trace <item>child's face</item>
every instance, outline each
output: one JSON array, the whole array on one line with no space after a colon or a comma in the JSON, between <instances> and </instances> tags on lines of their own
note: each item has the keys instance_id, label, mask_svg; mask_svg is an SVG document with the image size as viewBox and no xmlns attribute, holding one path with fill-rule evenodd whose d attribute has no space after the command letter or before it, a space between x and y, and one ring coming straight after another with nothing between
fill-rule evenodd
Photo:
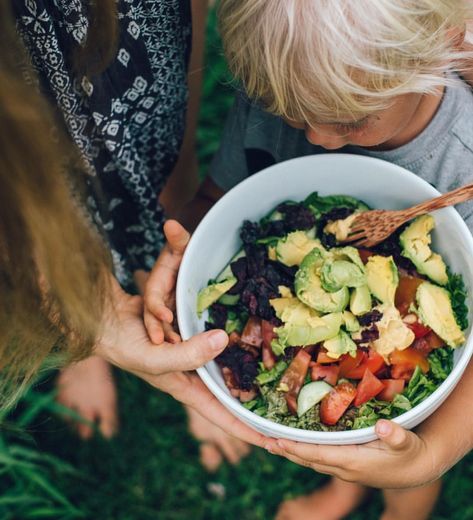
<instances>
[{"instance_id":1,"label":"child's face","mask_svg":"<svg viewBox=\"0 0 473 520\"><path fill-rule=\"evenodd\" d=\"M394 98L391 106L383 110L356 121L344 120L313 126L286 120L289 125L300 129L304 129L307 140L311 143L330 150L338 149L346 145L354 145L362 147L373 147L394 148L406 143L416 136L428 123L435 112L435 110L430 114L429 118L425 123L426 109L426 103L430 106L437 96L429 96L413 93L398 96Z\"/></svg>"}]
</instances>

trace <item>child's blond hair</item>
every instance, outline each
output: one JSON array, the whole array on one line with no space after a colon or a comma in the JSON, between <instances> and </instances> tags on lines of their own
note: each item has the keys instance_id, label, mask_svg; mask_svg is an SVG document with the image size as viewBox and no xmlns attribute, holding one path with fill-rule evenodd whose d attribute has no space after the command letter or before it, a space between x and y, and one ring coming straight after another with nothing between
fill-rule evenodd
<instances>
[{"instance_id":1,"label":"child's blond hair","mask_svg":"<svg viewBox=\"0 0 473 520\"><path fill-rule=\"evenodd\" d=\"M471 13L470 2L465 0L221 0L219 14L224 47L230 68L235 77L241 81L249 97L261 101L270 112L298 122L313 124L330 122L336 119L359 118L388 106L394 96L407 93L433 93L440 86L452 82L447 73L451 70L461 71L461 63L466 57L466 51L459 51L457 43Z\"/></svg>"}]
</instances>

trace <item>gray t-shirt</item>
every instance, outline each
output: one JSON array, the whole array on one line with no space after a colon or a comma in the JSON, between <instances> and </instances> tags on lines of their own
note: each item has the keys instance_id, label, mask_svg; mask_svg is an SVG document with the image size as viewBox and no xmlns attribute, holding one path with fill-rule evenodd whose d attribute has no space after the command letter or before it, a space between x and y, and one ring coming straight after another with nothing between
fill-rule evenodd
<instances>
[{"instance_id":1,"label":"gray t-shirt","mask_svg":"<svg viewBox=\"0 0 473 520\"><path fill-rule=\"evenodd\" d=\"M393 150L385 151L375 151L353 146L347 146L337 150L336 153L351 153L379 158L399 165L415 173L434 186L442 193L473 182L473 92L464 84L459 82L458 86L446 87L441 104L431 122L417 137L407 144ZM219 187L227 191L250 175L272 164L301 156L330 152L326 149L313 145L306 140L304 131L295 129L286 124L282 119L266 112L240 94L236 99L227 119L220 147L211 164L210 175ZM460 213L467 223L469 228L473 231L473 201L456 206Z\"/></svg>"}]
</instances>

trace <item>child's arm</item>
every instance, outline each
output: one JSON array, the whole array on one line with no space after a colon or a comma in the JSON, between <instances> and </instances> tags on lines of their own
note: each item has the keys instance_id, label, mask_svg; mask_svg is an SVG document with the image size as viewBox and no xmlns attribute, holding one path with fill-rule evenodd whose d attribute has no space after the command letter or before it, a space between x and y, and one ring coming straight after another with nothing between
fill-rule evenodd
<instances>
[{"instance_id":1,"label":"child's arm","mask_svg":"<svg viewBox=\"0 0 473 520\"><path fill-rule=\"evenodd\" d=\"M347 446L329 446L302 444L290 441L270 440L265 446L269 451L282 455L294 462L311 468L318 472L333 475L348 481L353 481L380 488L402 488L420 485L437 479L473 448L473 416L469 411L473 394L473 363L470 363L461 380L453 392L438 410L418 427L415 433L404 430L394 422L383 420L377 422L376 431L380 440L363 445Z\"/></svg>"}]
</instances>

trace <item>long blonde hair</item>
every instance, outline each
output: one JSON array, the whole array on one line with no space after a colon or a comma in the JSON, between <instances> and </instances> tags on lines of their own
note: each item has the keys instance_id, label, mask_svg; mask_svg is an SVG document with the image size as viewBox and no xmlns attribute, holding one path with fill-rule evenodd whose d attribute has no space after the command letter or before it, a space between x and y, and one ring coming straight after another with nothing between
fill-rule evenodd
<instances>
[{"instance_id":1,"label":"long blonde hair","mask_svg":"<svg viewBox=\"0 0 473 520\"><path fill-rule=\"evenodd\" d=\"M69 139L56 131L60 128L51 108L34 86L24 81L24 65L28 59L26 52L18 38L9 2L0 0L0 365L1 369L0 400L2 404L10 403L19 390L39 368L47 356L53 352L60 354L64 362L81 359L89 354L100 330L100 323L108 293L109 256L106 247L87 217L81 201L82 175L81 164ZM101 35L92 39L99 49L109 44L113 50L117 29L112 21L107 34L91 25L92 34L98 30ZM111 20L115 19L115 1L104 0L102 4L92 4L92 13L106 9ZM93 60L93 69L83 66L84 70L101 71L111 56L110 52L103 51L99 60ZM78 53L78 63L85 63L85 57L92 49L86 44ZM28 76L34 77L33 70L28 70Z\"/></svg>"},{"instance_id":2,"label":"long blonde hair","mask_svg":"<svg viewBox=\"0 0 473 520\"><path fill-rule=\"evenodd\" d=\"M470 2L465 0L221 0L219 11L220 26L226 55L232 73L240 81L250 97L260 100L270 112L295 121L317 124L347 117L357 118L387 107L394 96L411 92L430 93L443 84L451 82L446 73L450 70L459 70L467 52L459 51L455 44L454 29L462 29L471 15Z\"/></svg>"}]
</instances>

